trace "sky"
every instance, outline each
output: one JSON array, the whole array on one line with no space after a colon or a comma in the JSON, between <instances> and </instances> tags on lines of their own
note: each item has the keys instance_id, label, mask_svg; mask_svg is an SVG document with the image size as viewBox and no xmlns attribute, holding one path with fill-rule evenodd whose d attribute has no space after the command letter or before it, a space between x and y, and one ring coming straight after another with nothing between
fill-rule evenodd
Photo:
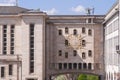
<instances>
[{"instance_id":1,"label":"sky","mask_svg":"<svg viewBox=\"0 0 120 80\"><path fill-rule=\"evenodd\" d=\"M117 0L18 0L18 6L30 9L40 9L42 11L46 12L50 15L77 15L86 14L86 9L89 8L93 9L94 7L94 14L99 15L103 15L107 13L112 6L116 1ZM15 3L16 0L0 0L0 2L5 1L7 2L7 4Z\"/></svg>"}]
</instances>

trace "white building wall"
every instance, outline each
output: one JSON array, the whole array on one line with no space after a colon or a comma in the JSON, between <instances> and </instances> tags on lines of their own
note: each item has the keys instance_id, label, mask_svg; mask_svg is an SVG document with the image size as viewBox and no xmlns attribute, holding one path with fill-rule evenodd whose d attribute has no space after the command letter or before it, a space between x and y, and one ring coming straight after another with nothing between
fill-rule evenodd
<instances>
[{"instance_id":1,"label":"white building wall","mask_svg":"<svg viewBox=\"0 0 120 80\"><path fill-rule=\"evenodd\" d=\"M118 55L116 51L116 45L118 45L118 37L119 33L118 28L118 16L116 16L116 17L111 20L111 21L106 24L105 31L105 66L106 76L106 80L117 80L118 76L119 68L118 64L119 66L118 59Z\"/></svg>"}]
</instances>

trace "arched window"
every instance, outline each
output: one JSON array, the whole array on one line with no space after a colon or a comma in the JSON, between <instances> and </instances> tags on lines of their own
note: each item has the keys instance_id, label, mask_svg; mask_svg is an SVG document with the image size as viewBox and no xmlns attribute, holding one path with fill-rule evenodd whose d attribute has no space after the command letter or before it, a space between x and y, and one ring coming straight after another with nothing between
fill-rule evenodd
<instances>
[{"instance_id":1,"label":"arched window","mask_svg":"<svg viewBox=\"0 0 120 80\"><path fill-rule=\"evenodd\" d=\"M61 35L62 35L62 30L58 30L58 34Z\"/></svg>"},{"instance_id":2,"label":"arched window","mask_svg":"<svg viewBox=\"0 0 120 80\"><path fill-rule=\"evenodd\" d=\"M88 56L91 57L92 57L92 51L90 49L88 52Z\"/></svg>"},{"instance_id":3,"label":"arched window","mask_svg":"<svg viewBox=\"0 0 120 80\"><path fill-rule=\"evenodd\" d=\"M86 33L86 31L85 27L82 27L82 33Z\"/></svg>"},{"instance_id":4,"label":"arched window","mask_svg":"<svg viewBox=\"0 0 120 80\"><path fill-rule=\"evenodd\" d=\"M67 70L67 63L64 63L63 65L65 70L66 68Z\"/></svg>"},{"instance_id":5,"label":"arched window","mask_svg":"<svg viewBox=\"0 0 120 80\"><path fill-rule=\"evenodd\" d=\"M68 58L68 52L65 52L65 58Z\"/></svg>"},{"instance_id":6,"label":"arched window","mask_svg":"<svg viewBox=\"0 0 120 80\"><path fill-rule=\"evenodd\" d=\"M65 46L68 46L69 45L68 40L65 40Z\"/></svg>"},{"instance_id":7,"label":"arched window","mask_svg":"<svg viewBox=\"0 0 120 80\"><path fill-rule=\"evenodd\" d=\"M82 69L82 63L79 63L78 66L79 69Z\"/></svg>"},{"instance_id":8,"label":"arched window","mask_svg":"<svg viewBox=\"0 0 120 80\"><path fill-rule=\"evenodd\" d=\"M85 63L83 63L83 69L87 69L87 64Z\"/></svg>"},{"instance_id":9,"label":"arched window","mask_svg":"<svg viewBox=\"0 0 120 80\"><path fill-rule=\"evenodd\" d=\"M74 36L75 35L77 35L77 30L75 28L73 31Z\"/></svg>"},{"instance_id":10,"label":"arched window","mask_svg":"<svg viewBox=\"0 0 120 80\"><path fill-rule=\"evenodd\" d=\"M59 69L62 69L62 63L59 63L58 66Z\"/></svg>"},{"instance_id":11,"label":"arched window","mask_svg":"<svg viewBox=\"0 0 120 80\"><path fill-rule=\"evenodd\" d=\"M77 56L77 51L75 50L73 50L73 56Z\"/></svg>"},{"instance_id":12,"label":"arched window","mask_svg":"<svg viewBox=\"0 0 120 80\"><path fill-rule=\"evenodd\" d=\"M86 45L86 41L84 40L82 40L82 46L85 47Z\"/></svg>"},{"instance_id":13,"label":"arched window","mask_svg":"<svg viewBox=\"0 0 120 80\"><path fill-rule=\"evenodd\" d=\"M68 65L69 69L72 69L72 63L69 63Z\"/></svg>"},{"instance_id":14,"label":"arched window","mask_svg":"<svg viewBox=\"0 0 120 80\"><path fill-rule=\"evenodd\" d=\"M68 28L69 27L65 27L65 33L68 34L69 33Z\"/></svg>"},{"instance_id":15,"label":"arched window","mask_svg":"<svg viewBox=\"0 0 120 80\"><path fill-rule=\"evenodd\" d=\"M92 68L92 64L90 63L88 63L88 69L91 70Z\"/></svg>"},{"instance_id":16,"label":"arched window","mask_svg":"<svg viewBox=\"0 0 120 80\"><path fill-rule=\"evenodd\" d=\"M82 58L85 59L86 57L86 55L84 51L82 54Z\"/></svg>"},{"instance_id":17,"label":"arched window","mask_svg":"<svg viewBox=\"0 0 120 80\"><path fill-rule=\"evenodd\" d=\"M90 35L92 35L92 30L90 28L88 31L88 35L92 36Z\"/></svg>"},{"instance_id":18,"label":"arched window","mask_svg":"<svg viewBox=\"0 0 120 80\"><path fill-rule=\"evenodd\" d=\"M77 63L73 63L73 69L77 69Z\"/></svg>"},{"instance_id":19,"label":"arched window","mask_svg":"<svg viewBox=\"0 0 120 80\"><path fill-rule=\"evenodd\" d=\"M62 56L62 50L59 50L58 53L59 56Z\"/></svg>"}]
</instances>

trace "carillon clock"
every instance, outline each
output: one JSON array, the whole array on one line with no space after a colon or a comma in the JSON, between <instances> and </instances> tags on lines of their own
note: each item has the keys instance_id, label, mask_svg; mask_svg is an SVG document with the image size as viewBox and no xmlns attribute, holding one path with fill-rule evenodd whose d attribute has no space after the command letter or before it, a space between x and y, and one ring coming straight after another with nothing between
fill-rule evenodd
<instances>
[{"instance_id":1,"label":"carillon clock","mask_svg":"<svg viewBox=\"0 0 120 80\"><path fill-rule=\"evenodd\" d=\"M81 36L81 34L73 35L74 34L70 34L65 38L67 39L69 44L68 47L69 48L73 48L77 50L78 49L85 49L86 41L84 38L87 36Z\"/></svg>"}]
</instances>

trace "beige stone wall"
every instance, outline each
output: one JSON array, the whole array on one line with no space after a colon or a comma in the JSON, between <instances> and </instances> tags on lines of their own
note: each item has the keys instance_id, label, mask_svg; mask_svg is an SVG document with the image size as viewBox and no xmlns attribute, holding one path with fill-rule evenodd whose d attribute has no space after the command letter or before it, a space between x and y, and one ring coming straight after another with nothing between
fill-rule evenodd
<instances>
[{"instance_id":1,"label":"beige stone wall","mask_svg":"<svg viewBox=\"0 0 120 80\"><path fill-rule=\"evenodd\" d=\"M93 19L92 23L85 23L88 21L81 23L80 23L79 18L81 20L82 17L60 17L56 16L54 17L50 17L50 18L47 22L47 24L46 29L47 27L46 36L47 40L46 41L46 51L47 57L46 55L47 65L47 75L63 73L68 72L77 72L81 73L83 72L96 74L103 75L104 71L104 65L103 58L104 60L103 51L103 26L102 24L103 18L91 18ZM65 39L67 39L69 35L73 34L73 30L76 29L79 36L80 34L86 41L87 42L86 47L83 48L85 49L75 49L73 45L73 47L66 47L65 44ZM67 69L59 70L58 67L58 63L92 63L92 70L94 71L84 70L74 70L76 69L71 70ZM92 50L92 57L88 57L88 50ZM82 27L85 27L86 29L86 34L82 34ZM86 59L82 59L82 52L85 52L86 54ZM92 36L89 36L88 33L88 29L91 29L92 31ZM65 34L65 27L68 27L69 31L69 33L67 34ZM73 56L73 50L77 50L77 56ZM62 56L59 56L58 54L58 50L62 50ZM58 30L61 29L62 31L62 35L58 35ZM65 58L65 52L68 52L68 58ZM85 17L83 20L87 20L89 18ZM74 37L69 38L74 41L76 39L71 39Z\"/></svg>"},{"instance_id":2,"label":"beige stone wall","mask_svg":"<svg viewBox=\"0 0 120 80\"><path fill-rule=\"evenodd\" d=\"M0 40L1 44L0 42L0 55L1 59L4 59L9 61L9 62L5 64L1 63L0 66L5 66L5 79L2 80L5 80L11 79L15 80L19 80L17 79L22 80L20 79L25 80L29 78L34 78L39 80L43 80L44 76L45 76L44 74L45 70L43 66L44 64L44 52L45 52L43 48L44 48L44 37L45 33L44 35L45 25L45 17L41 16L42 15L36 16L30 16L24 15L26 16L18 17L14 17L14 16L9 18L9 17L4 18L0 19L0 34L1 32L0 37L1 38ZM29 48L29 26L31 23L35 24L34 39L34 46L35 44L34 51L34 73L32 74L29 73L29 51L30 53ZM2 39L3 39L2 36L3 32L2 34L2 27L5 23L7 26L7 55L1 55L2 53L2 44L3 46ZM14 45L15 43L14 55L10 55L10 25L11 25L14 24L15 26L15 31L14 36L15 34L14 40L15 38ZM17 70L18 68L16 63L13 63L14 68L13 71L14 75L13 76L9 76L7 75L8 73L8 65L10 64L11 60L13 60L17 61L17 55L19 55L21 61L22 61L19 67L19 71ZM17 75L19 75L19 79L18 77ZM0 79L1 80L3 79L0 78Z\"/></svg>"}]
</instances>

